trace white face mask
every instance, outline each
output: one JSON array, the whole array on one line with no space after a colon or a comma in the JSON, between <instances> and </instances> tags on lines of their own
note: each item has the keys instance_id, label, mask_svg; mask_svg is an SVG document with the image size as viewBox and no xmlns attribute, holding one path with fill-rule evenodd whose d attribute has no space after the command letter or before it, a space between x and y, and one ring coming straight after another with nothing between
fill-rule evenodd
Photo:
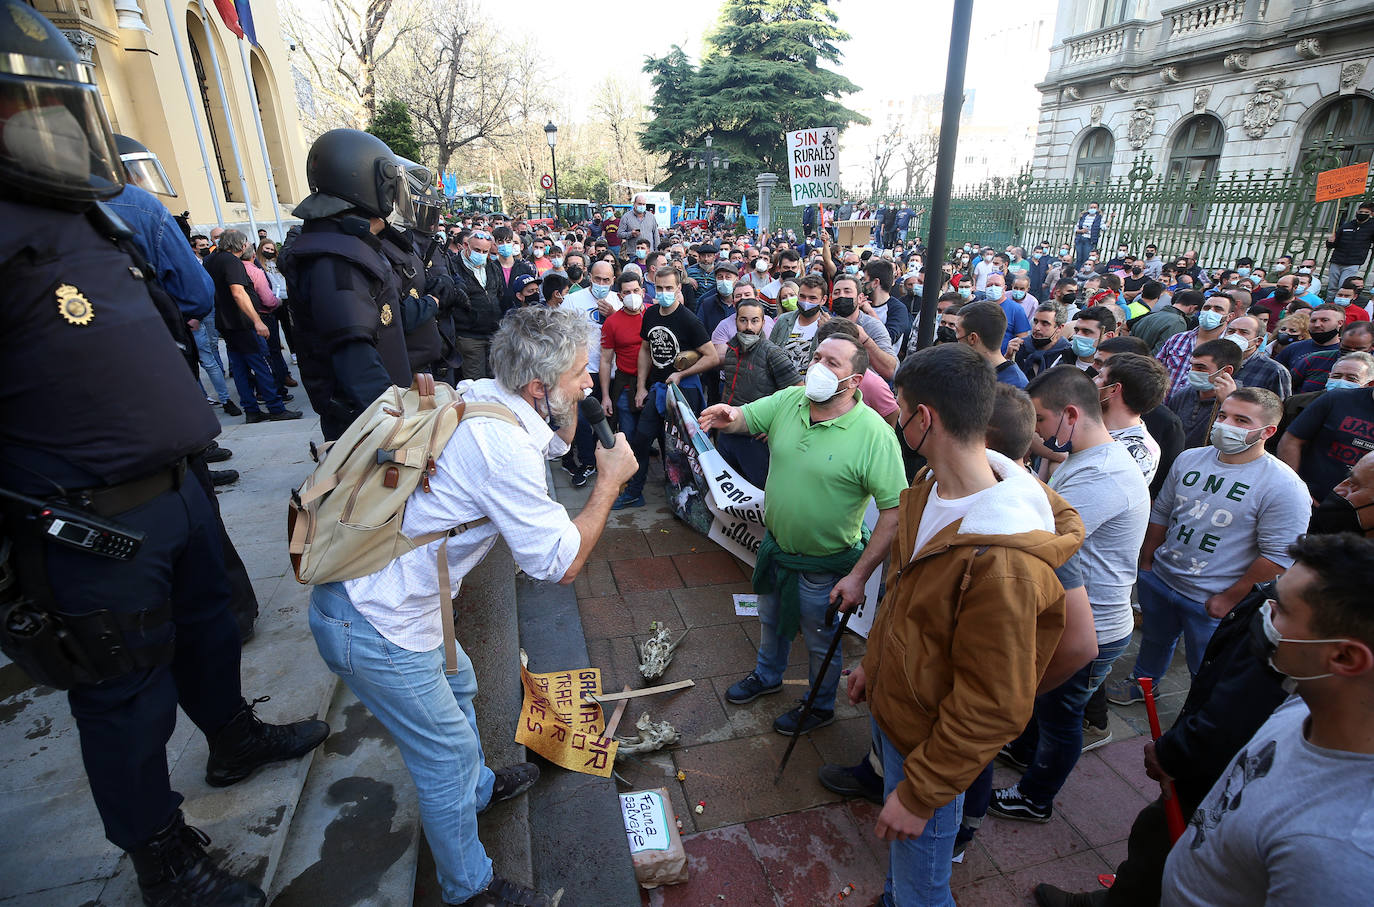
<instances>
[{"instance_id":1,"label":"white face mask","mask_svg":"<svg viewBox=\"0 0 1374 907\"><path fill-rule=\"evenodd\" d=\"M64 105L53 105L22 110L9 117L3 128L3 140L6 151L29 170L46 176L85 181L90 177L90 142L79 121Z\"/></svg>"},{"instance_id":2,"label":"white face mask","mask_svg":"<svg viewBox=\"0 0 1374 907\"><path fill-rule=\"evenodd\" d=\"M1217 423L1211 427L1210 441L1217 450L1224 454L1233 455L1241 453L1251 448L1259 442L1262 429L1254 431L1255 437L1252 441L1249 437L1251 432L1241 427Z\"/></svg>"},{"instance_id":3,"label":"white face mask","mask_svg":"<svg viewBox=\"0 0 1374 907\"><path fill-rule=\"evenodd\" d=\"M639 311L642 307L643 303L643 298L641 294L624 294L620 297L623 308L628 312L633 314Z\"/></svg>"},{"instance_id":4,"label":"white face mask","mask_svg":"<svg viewBox=\"0 0 1374 907\"><path fill-rule=\"evenodd\" d=\"M805 377L805 396L810 400L817 403L825 403L835 397L839 391L839 385L840 379L824 364L816 362L809 367Z\"/></svg>"},{"instance_id":5,"label":"white face mask","mask_svg":"<svg viewBox=\"0 0 1374 907\"><path fill-rule=\"evenodd\" d=\"M1334 676L1332 672L1307 676L1293 676L1278 668L1273 661L1280 643L1301 644L1325 644L1346 642L1346 639L1293 639L1282 636L1272 622L1272 608L1273 600L1267 600L1260 605L1258 611L1264 636L1270 647L1267 663L1272 670L1285 677L1284 689L1291 694L1296 686L1296 682L1316 680Z\"/></svg>"}]
</instances>

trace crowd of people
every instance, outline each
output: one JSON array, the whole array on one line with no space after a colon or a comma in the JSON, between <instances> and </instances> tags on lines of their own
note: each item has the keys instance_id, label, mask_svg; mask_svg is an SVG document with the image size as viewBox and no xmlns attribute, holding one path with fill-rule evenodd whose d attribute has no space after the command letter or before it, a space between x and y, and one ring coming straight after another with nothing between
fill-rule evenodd
<instances>
[{"instance_id":1,"label":"crowd of people","mask_svg":"<svg viewBox=\"0 0 1374 907\"><path fill-rule=\"evenodd\" d=\"M10 303L0 313L3 650L37 681L68 689L90 785L108 839L130 855L145 905L263 907L266 893L219 864L171 788L165 751L180 705L207 739L206 783L221 788L318 747L330 730L318 719L268 725L243 695L238 663L257 605L214 502L217 408L253 423L297 419L289 388L303 387L331 443L393 387L416 387L417 411L387 414L441 422L433 386L450 383L484 418L456 418L442 447L356 449L405 544L373 571L314 585L308 619L322 659L390 731L414 779L444 901L470 907L556 907L559 898L500 876L477 837L477 814L535 784L537 765L486 766L472 705L478 683L445 603L500 536L530 578L571 584L588 561L612 510L641 507L656 447L663 453L668 386L677 387L738 472L766 490L765 530L753 578L762 630L755 664L724 696L734 706L779 693L792 639L804 636L816 704L780 713L773 729L794 738L832 722L839 689L871 710L870 752L858 765L823 765L819 783L881 805L873 832L892 847L882 905L951 904L950 871L988 816L1044 824L1083 750L1110 740L1104 703L1136 704L1163 680L1181 637L1191 680L1179 719L1142 756L1162 795L1138 815L1113 886L1085 894L1037 886L1041 905L1347 903L1374 884L1368 797L1374 764L1374 379L1369 302L1361 276L1374 240L1369 202L1332 233L1325 281L1312 259L1205 261L1193 250L1097 249L1111 218L1093 204L1055 241L995 250L969 238L931 269L907 207L882 206L871 243L840 248L826 223L763 235L659 224L641 195L621 217L555 229L496 214L448 217L431 173L362 131L333 129L314 142L305 166L311 190L282 241L230 228L184 233L154 196L167 182L145 147L110 133L99 92L55 26L19 0L1 0L0 70L11 109L2 126L0 207L11 224L0 252ZM880 569L885 587L862 663L845 677L832 612L853 610ZM576 517L548 496L543 463L559 458L575 484L597 481ZM336 482L292 493L299 509L339 488L349 512L374 500ZM621 430L603 445L579 410L590 396ZM1130 672L1104 684L1137 631L1141 642ZM1021 772L1013 785L994 790L991 766L999 759ZM1189 825L1174 842L1165 797L1176 798ZM403 466L416 490L391 501ZM99 382L71 363L101 363Z\"/></svg>"}]
</instances>

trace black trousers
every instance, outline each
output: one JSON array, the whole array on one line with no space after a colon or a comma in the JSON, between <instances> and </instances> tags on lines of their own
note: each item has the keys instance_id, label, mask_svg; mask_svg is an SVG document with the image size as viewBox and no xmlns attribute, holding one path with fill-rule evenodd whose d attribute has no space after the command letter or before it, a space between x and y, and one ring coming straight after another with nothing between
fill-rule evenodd
<instances>
[{"instance_id":1,"label":"black trousers","mask_svg":"<svg viewBox=\"0 0 1374 907\"><path fill-rule=\"evenodd\" d=\"M53 544L44 544L47 575L58 610L76 614L102 609L121 614L147 610L171 600L174 619L148 630L125 635L130 648L176 640L172 663L135 671L96 685L80 685L69 691L69 703L78 728L84 765L108 840L127 851L144 843L169 822L183 800L170 786L165 747L175 727L178 704L208 737L222 729L243 705L240 683L240 646L236 624L229 610L230 586L225 573L220 530L213 507L200 483L188 475L180 487L116 517L117 522L147 533L141 549L131 561L116 561Z\"/></svg>"},{"instance_id":2,"label":"black trousers","mask_svg":"<svg viewBox=\"0 0 1374 907\"><path fill-rule=\"evenodd\" d=\"M1133 823L1128 840L1127 858L1116 868L1116 880L1101 903L1110 907L1158 907L1161 899L1163 873L1171 847L1163 798L1158 798L1141 810ZM1196 805L1180 799L1185 817L1190 816Z\"/></svg>"},{"instance_id":3,"label":"black trousers","mask_svg":"<svg viewBox=\"0 0 1374 907\"><path fill-rule=\"evenodd\" d=\"M221 550L230 590L229 607L238 627L240 638L245 637L252 629L259 613L259 604L246 568L231 539L221 517L208 466L200 456L188 457L188 472L198 480L214 510L221 540Z\"/></svg>"}]
</instances>

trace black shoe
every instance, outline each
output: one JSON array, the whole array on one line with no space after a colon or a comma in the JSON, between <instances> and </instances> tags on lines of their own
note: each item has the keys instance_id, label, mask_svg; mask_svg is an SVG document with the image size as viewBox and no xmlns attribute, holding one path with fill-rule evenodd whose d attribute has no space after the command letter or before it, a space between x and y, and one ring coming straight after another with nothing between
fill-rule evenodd
<instances>
[{"instance_id":1,"label":"black shoe","mask_svg":"<svg viewBox=\"0 0 1374 907\"><path fill-rule=\"evenodd\" d=\"M878 776L866 756L859 764L852 766L833 764L825 764L818 771L819 782L827 789L846 797L862 797L877 805L883 805L883 779Z\"/></svg>"},{"instance_id":2,"label":"black shoe","mask_svg":"<svg viewBox=\"0 0 1374 907\"><path fill-rule=\"evenodd\" d=\"M536 783L540 775L538 766L532 763L522 762L496 770L492 792L488 803L477 811L480 816L497 803L512 799L524 793Z\"/></svg>"},{"instance_id":3,"label":"black shoe","mask_svg":"<svg viewBox=\"0 0 1374 907\"><path fill-rule=\"evenodd\" d=\"M588 482L590 478L596 474L597 470L594 465L579 466L576 471L572 476L571 483L574 487L584 487Z\"/></svg>"},{"instance_id":4,"label":"black shoe","mask_svg":"<svg viewBox=\"0 0 1374 907\"><path fill-rule=\"evenodd\" d=\"M287 421L301 419L303 416L303 412L298 410L283 409L282 411L268 413L266 417L269 421Z\"/></svg>"},{"instance_id":5,"label":"black shoe","mask_svg":"<svg viewBox=\"0 0 1374 907\"><path fill-rule=\"evenodd\" d=\"M245 412L245 424L255 424L268 420L268 414L258 410L253 410Z\"/></svg>"},{"instance_id":6,"label":"black shoe","mask_svg":"<svg viewBox=\"0 0 1374 907\"><path fill-rule=\"evenodd\" d=\"M223 410L225 414L231 417L236 417L243 414L243 410L232 400L228 400L223 403Z\"/></svg>"},{"instance_id":7,"label":"black shoe","mask_svg":"<svg viewBox=\"0 0 1374 907\"><path fill-rule=\"evenodd\" d=\"M742 705L753 701L760 696L780 692L783 686L781 681L771 686L767 685L755 672L751 671L745 678L729 687L725 696L726 701L735 705Z\"/></svg>"},{"instance_id":8,"label":"black shoe","mask_svg":"<svg viewBox=\"0 0 1374 907\"><path fill-rule=\"evenodd\" d=\"M807 717L806 726L801 726L801 721L804 705L800 705L775 719L772 727L776 732L785 736L796 736L814 731L833 723L834 717L834 709L826 710L814 708Z\"/></svg>"},{"instance_id":9,"label":"black shoe","mask_svg":"<svg viewBox=\"0 0 1374 907\"><path fill-rule=\"evenodd\" d=\"M211 442L210 446L203 452L203 457L206 463L215 463L224 461L230 459L233 455L232 450L222 447L216 442Z\"/></svg>"},{"instance_id":10,"label":"black shoe","mask_svg":"<svg viewBox=\"0 0 1374 907\"><path fill-rule=\"evenodd\" d=\"M1043 883L1036 886L1034 890L1035 901L1041 907L1096 907L1106 903L1107 889L1102 889L1089 892L1067 892L1055 886Z\"/></svg>"},{"instance_id":11,"label":"black shoe","mask_svg":"<svg viewBox=\"0 0 1374 907\"><path fill-rule=\"evenodd\" d=\"M1002 818L1039 823L1043 824L1051 820L1052 814L1052 806L1040 806L1027 799L1019 790L1019 785L1014 784L1010 787L996 790L988 807L988 813Z\"/></svg>"},{"instance_id":12,"label":"black shoe","mask_svg":"<svg viewBox=\"0 0 1374 907\"><path fill-rule=\"evenodd\" d=\"M544 895L531 888L509 881L498 875L494 875L487 888L461 903L458 907L557 907L564 892L561 888L552 895Z\"/></svg>"},{"instance_id":13,"label":"black shoe","mask_svg":"<svg viewBox=\"0 0 1374 907\"><path fill-rule=\"evenodd\" d=\"M198 829L186 825L183 814L178 810L171 823L144 845L130 852L144 904L148 907L261 907L267 902L264 892L247 881L233 877L209 858L204 849L211 839Z\"/></svg>"},{"instance_id":14,"label":"black shoe","mask_svg":"<svg viewBox=\"0 0 1374 907\"><path fill-rule=\"evenodd\" d=\"M1009 743L1002 747L995 758L999 759L1016 770L1023 773L1027 770L1028 764L1017 756Z\"/></svg>"},{"instance_id":15,"label":"black shoe","mask_svg":"<svg viewBox=\"0 0 1374 907\"><path fill-rule=\"evenodd\" d=\"M240 475L237 470L229 469L223 470L209 470L212 486L216 488L234 483L239 479Z\"/></svg>"},{"instance_id":16,"label":"black shoe","mask_svg":"<svg viewBox=\"0 0 1374 907\"><path fill-rule=\"evenodd\" d=\"M253 710L253 706L271 697L261 697L250 703L245 703L240 711L210 742L210 754L207 762L206 783L213 787L225 787L249 777L257 768L271 763L297 758L309 752L321 743L329 734L329 725L324 721L309 719L283 725L267 724L258 719Z\"/></svg>"}]
</instances>

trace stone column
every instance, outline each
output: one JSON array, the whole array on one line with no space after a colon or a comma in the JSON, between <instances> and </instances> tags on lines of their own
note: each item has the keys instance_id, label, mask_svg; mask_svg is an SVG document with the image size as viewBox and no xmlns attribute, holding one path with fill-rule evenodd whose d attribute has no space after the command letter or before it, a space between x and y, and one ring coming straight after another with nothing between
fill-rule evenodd
<instances>
[{"instance_id":1,"label":"stone column","mask_svg":"<svg viewBox=\"0 0 1374 907\"><path fill-rule=\"evenodd\" d=\"M771 222L771 199L772 191L780 179L775 173L765 172L756 175L756 182L758 189L758 199L759 235L764 235L769 231Z\"/></svg>"}]
</instances>

